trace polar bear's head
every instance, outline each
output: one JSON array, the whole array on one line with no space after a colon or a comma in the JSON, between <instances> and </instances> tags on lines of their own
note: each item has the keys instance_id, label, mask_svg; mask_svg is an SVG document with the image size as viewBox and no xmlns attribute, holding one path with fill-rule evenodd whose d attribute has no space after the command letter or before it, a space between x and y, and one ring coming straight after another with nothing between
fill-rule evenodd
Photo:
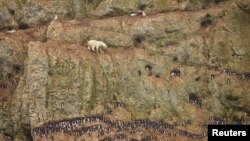
<instances>
[{"instance_id":1,"label":"polar bear's head","mask_svg":"<svg viewBox=\"0 0 250 141\"><path fill-rule=\"evenodd\" d=\"M107 49L108 48L106 44L104 43L102 43L102 47L105 49Z\"/></svg>"}]
</instances>

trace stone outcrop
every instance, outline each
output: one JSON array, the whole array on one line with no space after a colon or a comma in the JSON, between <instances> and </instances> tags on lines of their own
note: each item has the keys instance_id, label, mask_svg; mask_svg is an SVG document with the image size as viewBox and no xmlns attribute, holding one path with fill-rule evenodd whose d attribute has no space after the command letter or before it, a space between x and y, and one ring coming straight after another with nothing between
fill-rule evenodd
<instances>
[{"instance_id":1,"label":"stone outcrop","mask_svg":"<svg viewBox=\"0 0 250 141\"><path fill-rule=\"evenodd\" d=\"M125 3L119 0L104 0L84 1L78 0L48 1L20 1L15 4L14 0L7 3L1 0L0 25L5 31L7 27L17 25L19 15L22 22L32 24L31 28L24 30L17 30L12 34L0 31L0 140L9 139L24 141L25 140L75 140L80 139L91 140L98 140L110 137L118 139L120 124L129 123L126 127L131 127L135 124L140 127L150 126L150 129L142 129L148 136L124 132L127 138L134 138L140 140L146 138L161 140L166 138L176 140L184 138L188 140L204 140L206 129L203 125L210 124L238 123L249 124L250 109L249 100L250 63L249 48L250 42L248 36L250 32L249 22L250 18L248 13L233 0L217 0L209 2L201 0L193 1L184 0L168 1L157 0L153 1L136 0ZM101 40L107 44L109 48L105 53L96 53L88 50L86 44L89 39ZM80 131L94 128L94 132L100 127L95 125L100 123L103 128L110 126L110 132L100 136L91 133L90 136L77 136ZM130 17L128 13L135 12L139 9L146 9L147 16L143 17L139 16ZM66 121L72 132L65 134L61 133L64 126L62 121ZM171 125L171 133L167 134L159 127L166 127L160 125ZM78 119L84 119L89 116L87 121L72 129ZM108 120L94 118L91 124L89 117L106 117ZM45 137L43 130L52 132L49 137ZM59 14L59 19L52 20L55 14ZM178 133L177 137L168 136ZM13 16L11 9L16 9Z\"/></svg>"},{"instance_id":2,"label":"stone outcrop","mask_svg":"<svg viewBox=\"0 0 250 141\"><path fill-rule=\"evenodd\" d=\"M250 14L250 2L246 0L242 0L244 1L238 1L238 3L237 4L240 9L249 14Z\"/></svg>"},{"instance_id":3,"label":"stone outcrop","mask_svg":"<svg viewBox=\"0 0 250 141\"><path fill-rule=\"evenodd\" d=\"M58 0L49 1L45 0L12 0L4 1L6 0L1 0L0 3L1 8L0 13L0 29L5 29L9 26L17 27L23 23L29 24L30 26L43 25L47 23L57 15L58 15L60 19L65 18L71 19L73 18L81 20L87 17L94 17L101 18L113 16L117 16L128 15L132 13L137 12L140 10L144 10L147 14L151 14L172 11L199 10L203 8L207 8L213 5L228 0L164 0L130 0L125 3L121 0Z\"/></svg>"}]
</instances>

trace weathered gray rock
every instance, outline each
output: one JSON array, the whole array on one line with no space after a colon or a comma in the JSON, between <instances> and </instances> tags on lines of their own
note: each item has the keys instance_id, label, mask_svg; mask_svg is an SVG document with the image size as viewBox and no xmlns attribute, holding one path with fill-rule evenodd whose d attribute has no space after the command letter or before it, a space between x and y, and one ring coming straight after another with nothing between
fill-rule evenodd
<instances>
[{"instance_id":1,"label":"weathered gray rock","mask_svg":"<svg viewBox=\"0 0 250 141\"><path fill-rule=\"evenodd\" d=\"M152 44L156 44L157 46L164 47L168 43L174 43L185 42L181 39L184 39L191 33L200 28L199 20L207 13L201 13L196 14L192 21L190 16L184 17L182 21L180 21L178 15L175 17L170 14L160 14L154 18L149 17L141 18L134 20L136 18L130 18L126 17L125 19L120 18L115 20L113 19L106 19L104 24L98 20L90 21L92 20L87 19L82 22L73 21L66 23L61 23L56 21L52 21L49 26L47 32L47 38L61 41L65 41L73 43L81 44L81 43L85 44L87 40L92 39L101 40L108 44L109 46L114 47L129 47L135 44L136 40L142 40L139 42L143 42L145 46L150 46L153 48ZM173 27L175 31L171 33L167 33L166 30L171 30ZM139 35L141 39L136 39ZM72 25L77 25L73 28ZM217 13L220 11L216 11L215 14ZM191 21L188 23L185 21ZM147 20L150 18L150 21ZM188 28L184 27L188 26Z\"/></svg>"},{"instance_id":2,"label":"weathered gray rock","mask_svg":"<svg viewBox=\"0 0 250 141\"><path fill-rule=\"evenodd\" d=\"M158 13L144 17L131 17L127 16L111 17L104 19L64 20L63 16L70 16L80 19L86 16L93 16L93 11L101 11L95 16L102 17L110 15L105 12L105 6L114 10L114 15L121 15L136 11L139 5L147 4L146 11L150 13L174 10L187 8L191 1L184 0L180 1L134 1L124 6L121 5L122 1L102 1L96 0L92 2L84 1L87 6L81 1L69 1L54 1L42 6L39 0L38 6L33 7L25 3L20 3L21 11L35 11L29 18L22 19L31 23L48 18L55 13L59 14L59 19L51 21L48 27L29 29L25 31L18 31L14 34L1 33L0 50L0 131L9 135L15 140L28 140L32 138L35 140L32 129L47 122L86 116L102 114L110 109L120 111L112 106L114 102L120 101L126 104L122 115L115 117L122 119L149 119L155 121L164 121L177 124L182 121L190 121L191 128L211 122L208 117L213 116L226 119L231 123L239 122L249 119L250 108L249 81L250 60L249 51L249 16L237 8L234 0L223 3L217 7L210 4L211 8L194 12L180 12ZM90 39L102 40L109 45L108 50L102 54L89 51L85 44ZM17 63L23 66L21 73L13 73L13 66ZM201 23L206 15L210 15L211 20L205 27ZM9 17L10 21L19 17L25 17L25 13ZM198 1L194 8L198 10L204 1ZM46 34L43 42L37 42L41 34ZM10 72L15 79L7 79ZM74 12L73 7L77 7Z\"/></svg>"},{"instance_id":3,"label":"weathered gray rock","mask_svg":"<svg viewBox=\"0 0 250 141\"><path fill-rule=\"evenodd\" d=\"M23 19L22 20L28 23L33 24L39 24L47 22L52 19L53 16L46 11L42 6L30 3L28 4L27 4L25 8L22 11L23 15Z\"/></svg>"},{"instance_id":4,"label":"weathered gray rock","mask_svg":"<svg viewBox=\"0 0 250 141\"><path fill-rule=\"evenodd\" d=\"M5 23L0 22L0 26L5 27L6 25L11 26L15 26L22 22L30 24L43 24L51 20L55 15L59 15L59 19L66 18L74 18L82 20L87 17L97 17L99 18L111 16L115 16L128 15L142 9L149 15L156 13L170 11L174 11L178 10L182 11L189 10L198 10L205 6L220 2L225 0L218 1L214 1L194 0L195 1L184 0L130 0L125 3L121 0L96 0L92 1L74 0L57 0L51 1L29 0L9 0L7 3L3 0L0 3L1 7L0 16Z\"/></svg>"},{"instance_id":5,"label":"weathered gray rock","mask_svg":"<svg viewBox=\"0 0 250 141\"><path fill-rule=\"evenodd\" d=\"M237 4L240 9L249 14L250 14L250 2L246 0L241 0L243 1L238 1Z\"/></svg>"},{"instance_id":6,"label":"weathered gray rock","mask_svg":"<svg viewBox=\"0 0 250 141\"><path fill-rule=\"evenodd\" d=\"M74 21L70 23L64 24L56 21L52 21L48 27L47 34L47 38L60 41L69 42L79 44L86 44L87 40L91 39L100 40L104 41L108 46L113 47L126 47L132 44L131 38L130 38L126 35L121 33L117 33L112 31L102 30L94 28L88 28L84 25L81 23ZM72 27L71 24L76 25L78 25L76 27ZM109 37L113 36L112 37L112 38Z\"/></svg>"},{"instance_id":7,"label":"weathered gray rock","mask_svg":"<svg viewBox=\"0 0 250 141\"><path fill-rule=\"evenodd\" d=\"M12 21L13 21L6 8L4 6L2 9L1 7L0 14L0 28L1 30L8 27L9 26L13 26Z\"/></svg>"}]
</instances>

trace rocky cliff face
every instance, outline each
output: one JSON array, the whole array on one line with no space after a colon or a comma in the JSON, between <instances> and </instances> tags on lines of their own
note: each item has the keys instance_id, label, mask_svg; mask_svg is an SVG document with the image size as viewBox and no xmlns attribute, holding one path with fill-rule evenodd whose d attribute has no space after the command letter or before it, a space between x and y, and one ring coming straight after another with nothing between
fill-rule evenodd
<instances>
[{"instance_id":1,"label":"rocky cliff face","mask_svg":"<svg viewBox=\"0 0 250 141\"><path fill-rule=\"evenodd\" d=\"M250 108L249 84L250 78L250 41L248 36L250 29L249 1L223 0L131 0L126 2L119 0L77 0L49 1L11 0L7 2L2 0L0 4L0 71L0 140L28 141L33 140L114 140L118 139L157 140L206 140L206 124L212 124L236 123L249 124ZM97 53L89 51L86 46L86 42L91 39L101 40L110 47L103 53ZM139 15L134 17L128 15L143 9L148 16L143 17ZM16 29L14 33L7 33L6 30ZM60 18L53 20L56 14Z\"/></svg>"}]
</instances>

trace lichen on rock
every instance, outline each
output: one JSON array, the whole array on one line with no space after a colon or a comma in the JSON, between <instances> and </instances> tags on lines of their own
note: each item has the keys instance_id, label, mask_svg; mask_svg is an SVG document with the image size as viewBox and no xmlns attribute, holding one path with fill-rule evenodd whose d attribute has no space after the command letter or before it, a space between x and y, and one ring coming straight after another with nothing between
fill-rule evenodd
<instances>
[{"instance_id":1,"label":"lichen on rock","mask_svg":"<svg viewBox=\"0 0 250 141\"><path fill-rule=\"evenodd\" d=\"M249 124L250 109L249 100L250 60L249 51L249 16L245 0L240 3L235 0L172 0L148 0L130 0L126 2L119 0L71 0L39 1L21 0L10 2L0 1L0 26L2 30L0 36L0 139L29 140L96 140L124 138L141 140L145 139L164 140L206 140L206 129L204 125L211 124ZM88 50L86 43L90 40L98 40L107 44L108 48L104 53L98 53ZM146 16L129 16L130 13L137 12L144 9ZM8 27L16 29L14 33L7 33ZM19 29L19 24L28 25L28 28ZM59 19L52 19L56 14ZM176 134L176 136L167 136L171 134Z\"/></svg>"}]
</instances>

